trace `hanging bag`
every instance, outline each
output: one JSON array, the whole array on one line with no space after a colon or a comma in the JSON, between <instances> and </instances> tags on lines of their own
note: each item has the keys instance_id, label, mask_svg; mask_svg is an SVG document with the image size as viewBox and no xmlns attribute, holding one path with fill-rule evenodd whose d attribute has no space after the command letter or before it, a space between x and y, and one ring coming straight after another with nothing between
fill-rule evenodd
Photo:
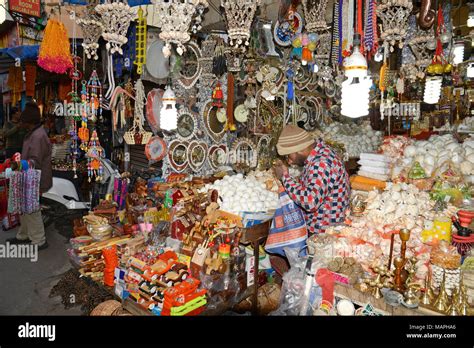
<instances>
[{"instance_id":1,"label":"hanging bag","mask_svg":"<svg viewBox=\"0 0 474 348\"><path fill-rule=\"evenodd\" d=\"M286 192L283 187L280 187L279 202L280 207L276 210L269 233L265 247L265 250L270 253L274 253L285 256L284 248L295 248L306 253L307 230L304 215L301 209L294 203Z\"/></svg>"}]
</instances>

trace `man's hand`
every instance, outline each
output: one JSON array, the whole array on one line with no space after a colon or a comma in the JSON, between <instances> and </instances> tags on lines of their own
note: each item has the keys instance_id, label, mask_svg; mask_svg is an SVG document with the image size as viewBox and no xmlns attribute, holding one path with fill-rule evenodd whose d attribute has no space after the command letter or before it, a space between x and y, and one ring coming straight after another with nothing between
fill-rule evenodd
<instances>
[{"instance_id":1,"label":"man's hand","mask_svg":"<svg viewBox=\"0 0 474 348\"><path fill-rule=\"evenodd\" d=\"M288 174L288 168L282 161L278 160L275 164L273 168L275 174L278 179L281 179L284 174Z\"/></svg>"}]
</instances>

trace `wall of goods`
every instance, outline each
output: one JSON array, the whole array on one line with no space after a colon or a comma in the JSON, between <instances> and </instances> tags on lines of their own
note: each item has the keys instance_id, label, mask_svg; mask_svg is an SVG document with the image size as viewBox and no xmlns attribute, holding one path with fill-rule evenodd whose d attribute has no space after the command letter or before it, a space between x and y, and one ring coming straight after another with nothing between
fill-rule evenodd
<instances>
[{"instance_id":1,"label":"wall of goods","mask_svg":"<svg viewBox=\"0 0 474 348\"><path fill-rule=\"evenodd\" d=\"M474 260L471 255L474 169L474 118L470 116L474 63L470 57L474 13L461 0L458 7L447 2L388 0L249 1L153 0L151 6L135 6L119 1L73 7L75 26L80 27L84 39L79 40L51 15L48 21L38 55L37 70L67 76L68 94L46 93L38 87L33 93L53 117L63 118L67 133L55 145L58 166L84 174L93 184L104 181L104 156L121 165L122 174L112 177L113 191L104 194L100 203L75 224L69 255L81 273L113 289L124 305L142 314L169 315L197 315L228 310L235 305L243 311L250 309L251 300L243 300L257 287L260 313L279 315L365 315L422 314L470 315L474 302ZM260 246L259 270L254 269L255 255L248 243L252 228L269 222L279 205L279 184L271 169L277 156L275 145L284 124L296 124L329 143L351 168L351 206L344 224L330 227L324 234L308 236L306 257L288 251L286 256L291 266L281 279ZM207 15L221 6L224 30L206 30ZM137 172L132 164L144 161L143 152L152 170ZM14 83L16 67L10 72L13 101L21 88ZM270 21L266 16L267 6L279 6L277 17ZM146 24L152 10L159 28ZM70 114L65 112L67 103L75 105Z\"/></svg>"}]
</instances>

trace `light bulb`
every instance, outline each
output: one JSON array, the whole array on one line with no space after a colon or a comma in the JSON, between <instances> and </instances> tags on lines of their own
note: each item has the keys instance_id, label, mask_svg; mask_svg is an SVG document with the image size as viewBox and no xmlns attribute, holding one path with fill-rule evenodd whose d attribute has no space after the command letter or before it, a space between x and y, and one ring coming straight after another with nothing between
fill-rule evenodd
<instances>
[{"instance_id":1,"label":"light bulb","mask_svg":"<svg viewBox=\"0 0 474 348\"><path fill-rule=\"evenodd\" d=\"M438 76L434 77L431 77L426 79L425 85L424 96L424 102L428 104L436 104L439 100L441 93L442 81L442 77Z\"/></svg>"},{"instance_id":2,"label":"light bulb","mask_svg":"<svg viewBox=\"0 0 474 348\"><path fill-rule=\"evenodd\" d=\"M371 78L367 76L368 77L348 79L342 83L342 92L341 115L352 118L356 118L366 116L369 114L369 95L372 84Z\"/></svg>"},{"instance_id":3,"label":"light bulb","mask_svg":"<svg viewBox=\"0 0 474 348\"><path fill-rule=\"evenodd\" d=\"M468 17L467 24L468 27L474 27L474 12L470 12Z\"/></svg>"},{"instance_id":4,"label":"light bulb","mask_svg":"<svg viewBox=\"0 0 474 348\"><path fill-rule=\"evenodd\" d=\"M170 131L176 129L177 127L177 112L176 108L171 105L166 105L168 106L163 106L160 112L160 128L164 130Z\"/></svg>"},{"instance_id":5,"label":"light bulb","mask_svg":"<svg viewBox=\"0 0 474 348\"><path fill-rule=\"evenodd\" d=\"M453 63L456 65L462 63L464 59L464 42L458 42L454 45L453 54Z\"/></svg>"},{"instance_id":6,"label":"light bulb","mask_svg":"<svg viewBox=\"0 0 474 348\"><path fill-rule=\"evenodd\" d=\"M474 76L474 63L470 63L467 68L467 77L469 78L473 78Z\"/></svg>"}]
</instances>

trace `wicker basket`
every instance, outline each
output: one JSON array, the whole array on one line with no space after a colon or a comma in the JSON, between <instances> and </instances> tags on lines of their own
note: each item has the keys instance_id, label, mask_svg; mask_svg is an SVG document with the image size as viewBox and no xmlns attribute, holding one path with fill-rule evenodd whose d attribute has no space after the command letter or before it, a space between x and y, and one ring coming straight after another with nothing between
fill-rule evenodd
<instances>
[{"instance_id":1,"label":"wicker basket","mask_svg":"<svg viewBox=\"0 0 474 348\"><path fill-rule=\"evenodd\" d=\"M408 179L408 183L411 184L415 185L419 190L424 191L430 191L433 186L435 182L435 179L433 178L425 178L421 179Z\"/></svg>"},{"instance_id":2,"label":"wicker basket","mask_svg":"<svg viewBox=\"0 0 474 348\"><path fill-rule=\"evenodd\" d=\"M108 300L106 301L101 303L93 309L91 313L89 314L92 316L108 316L117 315L115 314L122 310L122 304L119 302L115 300Z\"/></svg>"}]
</instances>

